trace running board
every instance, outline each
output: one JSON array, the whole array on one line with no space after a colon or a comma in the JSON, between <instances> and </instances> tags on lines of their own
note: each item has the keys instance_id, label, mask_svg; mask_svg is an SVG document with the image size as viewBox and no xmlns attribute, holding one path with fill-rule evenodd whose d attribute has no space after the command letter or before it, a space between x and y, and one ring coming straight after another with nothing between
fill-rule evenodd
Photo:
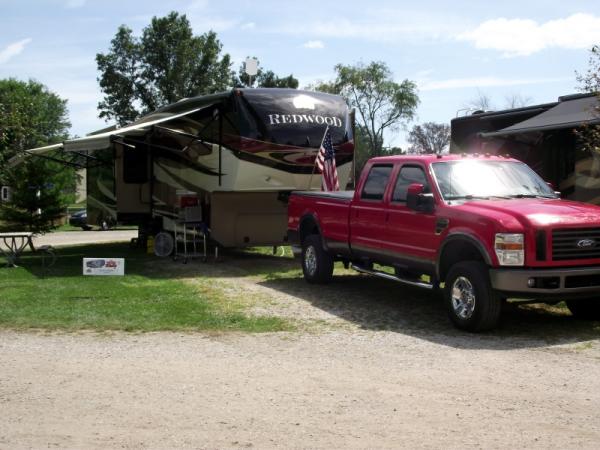
<instances>
[{"instance_id":1,"label":"running board","mask_svg":"<svg viewBox=\"0 0 600 450\"><path fill-rule=\"evenodd\" d=\"M367 269L353 264L351 264L351 268L361 273L369 274L375 276L386 279L402 283L412 286L427 289L433 289L433 284L420 281L416 281L398 277L381 271Z\"/></svg>"}]
</instances>

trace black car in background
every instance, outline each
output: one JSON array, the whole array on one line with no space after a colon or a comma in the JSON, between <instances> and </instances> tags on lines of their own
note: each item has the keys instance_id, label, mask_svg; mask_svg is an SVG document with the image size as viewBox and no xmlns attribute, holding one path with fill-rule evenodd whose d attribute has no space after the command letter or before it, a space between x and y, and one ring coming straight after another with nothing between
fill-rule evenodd
<instances>
[{"instance_id":1,"label":"black car in background","mask_svg":"<svg viewBox=\"0 0 600 450\"><path fill-rule=\"evenodd\" d=\"M80 227L87 232L93 228L87 223L87 210L80 210L70 215L69 224L75 227Z\"/></svg>"}]
</instances>

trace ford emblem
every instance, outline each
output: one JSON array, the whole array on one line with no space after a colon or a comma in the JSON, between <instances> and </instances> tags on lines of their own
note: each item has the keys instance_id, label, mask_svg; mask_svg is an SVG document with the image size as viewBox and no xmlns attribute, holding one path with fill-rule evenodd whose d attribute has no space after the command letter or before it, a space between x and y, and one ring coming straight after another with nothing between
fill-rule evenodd
<instances>
[{"instance_id":1,"label":"ford emblem","mask_svg":"<svg viewBox=\"0 0 600 450\"><path fill-rule=\"evenodd\" d=\"M596 241L592 239L582 239L577 242L577 247L582 248L587 248L592 247L595 245Z\"/></svg>"}]
</instances>

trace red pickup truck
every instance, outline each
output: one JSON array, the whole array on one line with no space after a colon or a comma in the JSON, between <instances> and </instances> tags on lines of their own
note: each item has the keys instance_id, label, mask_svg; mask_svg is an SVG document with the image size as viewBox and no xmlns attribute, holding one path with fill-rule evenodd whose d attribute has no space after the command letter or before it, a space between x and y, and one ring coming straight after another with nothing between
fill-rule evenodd
<instances>
[{"instance_id":1,"label":"red pickup truck","mask_svg":"<svg viewBox=\"0 0 600 450\"><path fill-rule=\"evenodd\" d=\"M443 288L445 302L451 320L460 329L479 331L495 328L499 320L502 302L508 298L553 303L563 300L574 315L586 319L600 319L600 206L563 200L528 166L514 159L492 156L427 155L423 156L392 156L371 159L365 167L355 191L327 192L305 191L291 193L288 210L288 236L292 244L301 247L302 266L305 279L312 284L331 281L334 261L341 261L359 271L429 289ZM376 270L374 263L385 267Z\"/></svg>"}]
</instances>

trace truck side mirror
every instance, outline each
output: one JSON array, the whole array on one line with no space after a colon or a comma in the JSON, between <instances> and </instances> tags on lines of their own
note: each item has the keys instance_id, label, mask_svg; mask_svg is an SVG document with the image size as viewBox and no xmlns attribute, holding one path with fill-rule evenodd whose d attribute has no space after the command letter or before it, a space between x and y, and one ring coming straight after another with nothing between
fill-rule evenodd
<instances>
[{"instance_id":1,"label":"truck side mirror","mask_svg":"<svg viewBox=\"0 0 600 450\"><path fill-rule=\"evenodd\" d=\"M407 207L412 210L424 212L432 212L434 208L434 198L432 193L424 193L424 185L419 183L413 183L409 185L407 192Z\"/></svg>"}]
</instances>

